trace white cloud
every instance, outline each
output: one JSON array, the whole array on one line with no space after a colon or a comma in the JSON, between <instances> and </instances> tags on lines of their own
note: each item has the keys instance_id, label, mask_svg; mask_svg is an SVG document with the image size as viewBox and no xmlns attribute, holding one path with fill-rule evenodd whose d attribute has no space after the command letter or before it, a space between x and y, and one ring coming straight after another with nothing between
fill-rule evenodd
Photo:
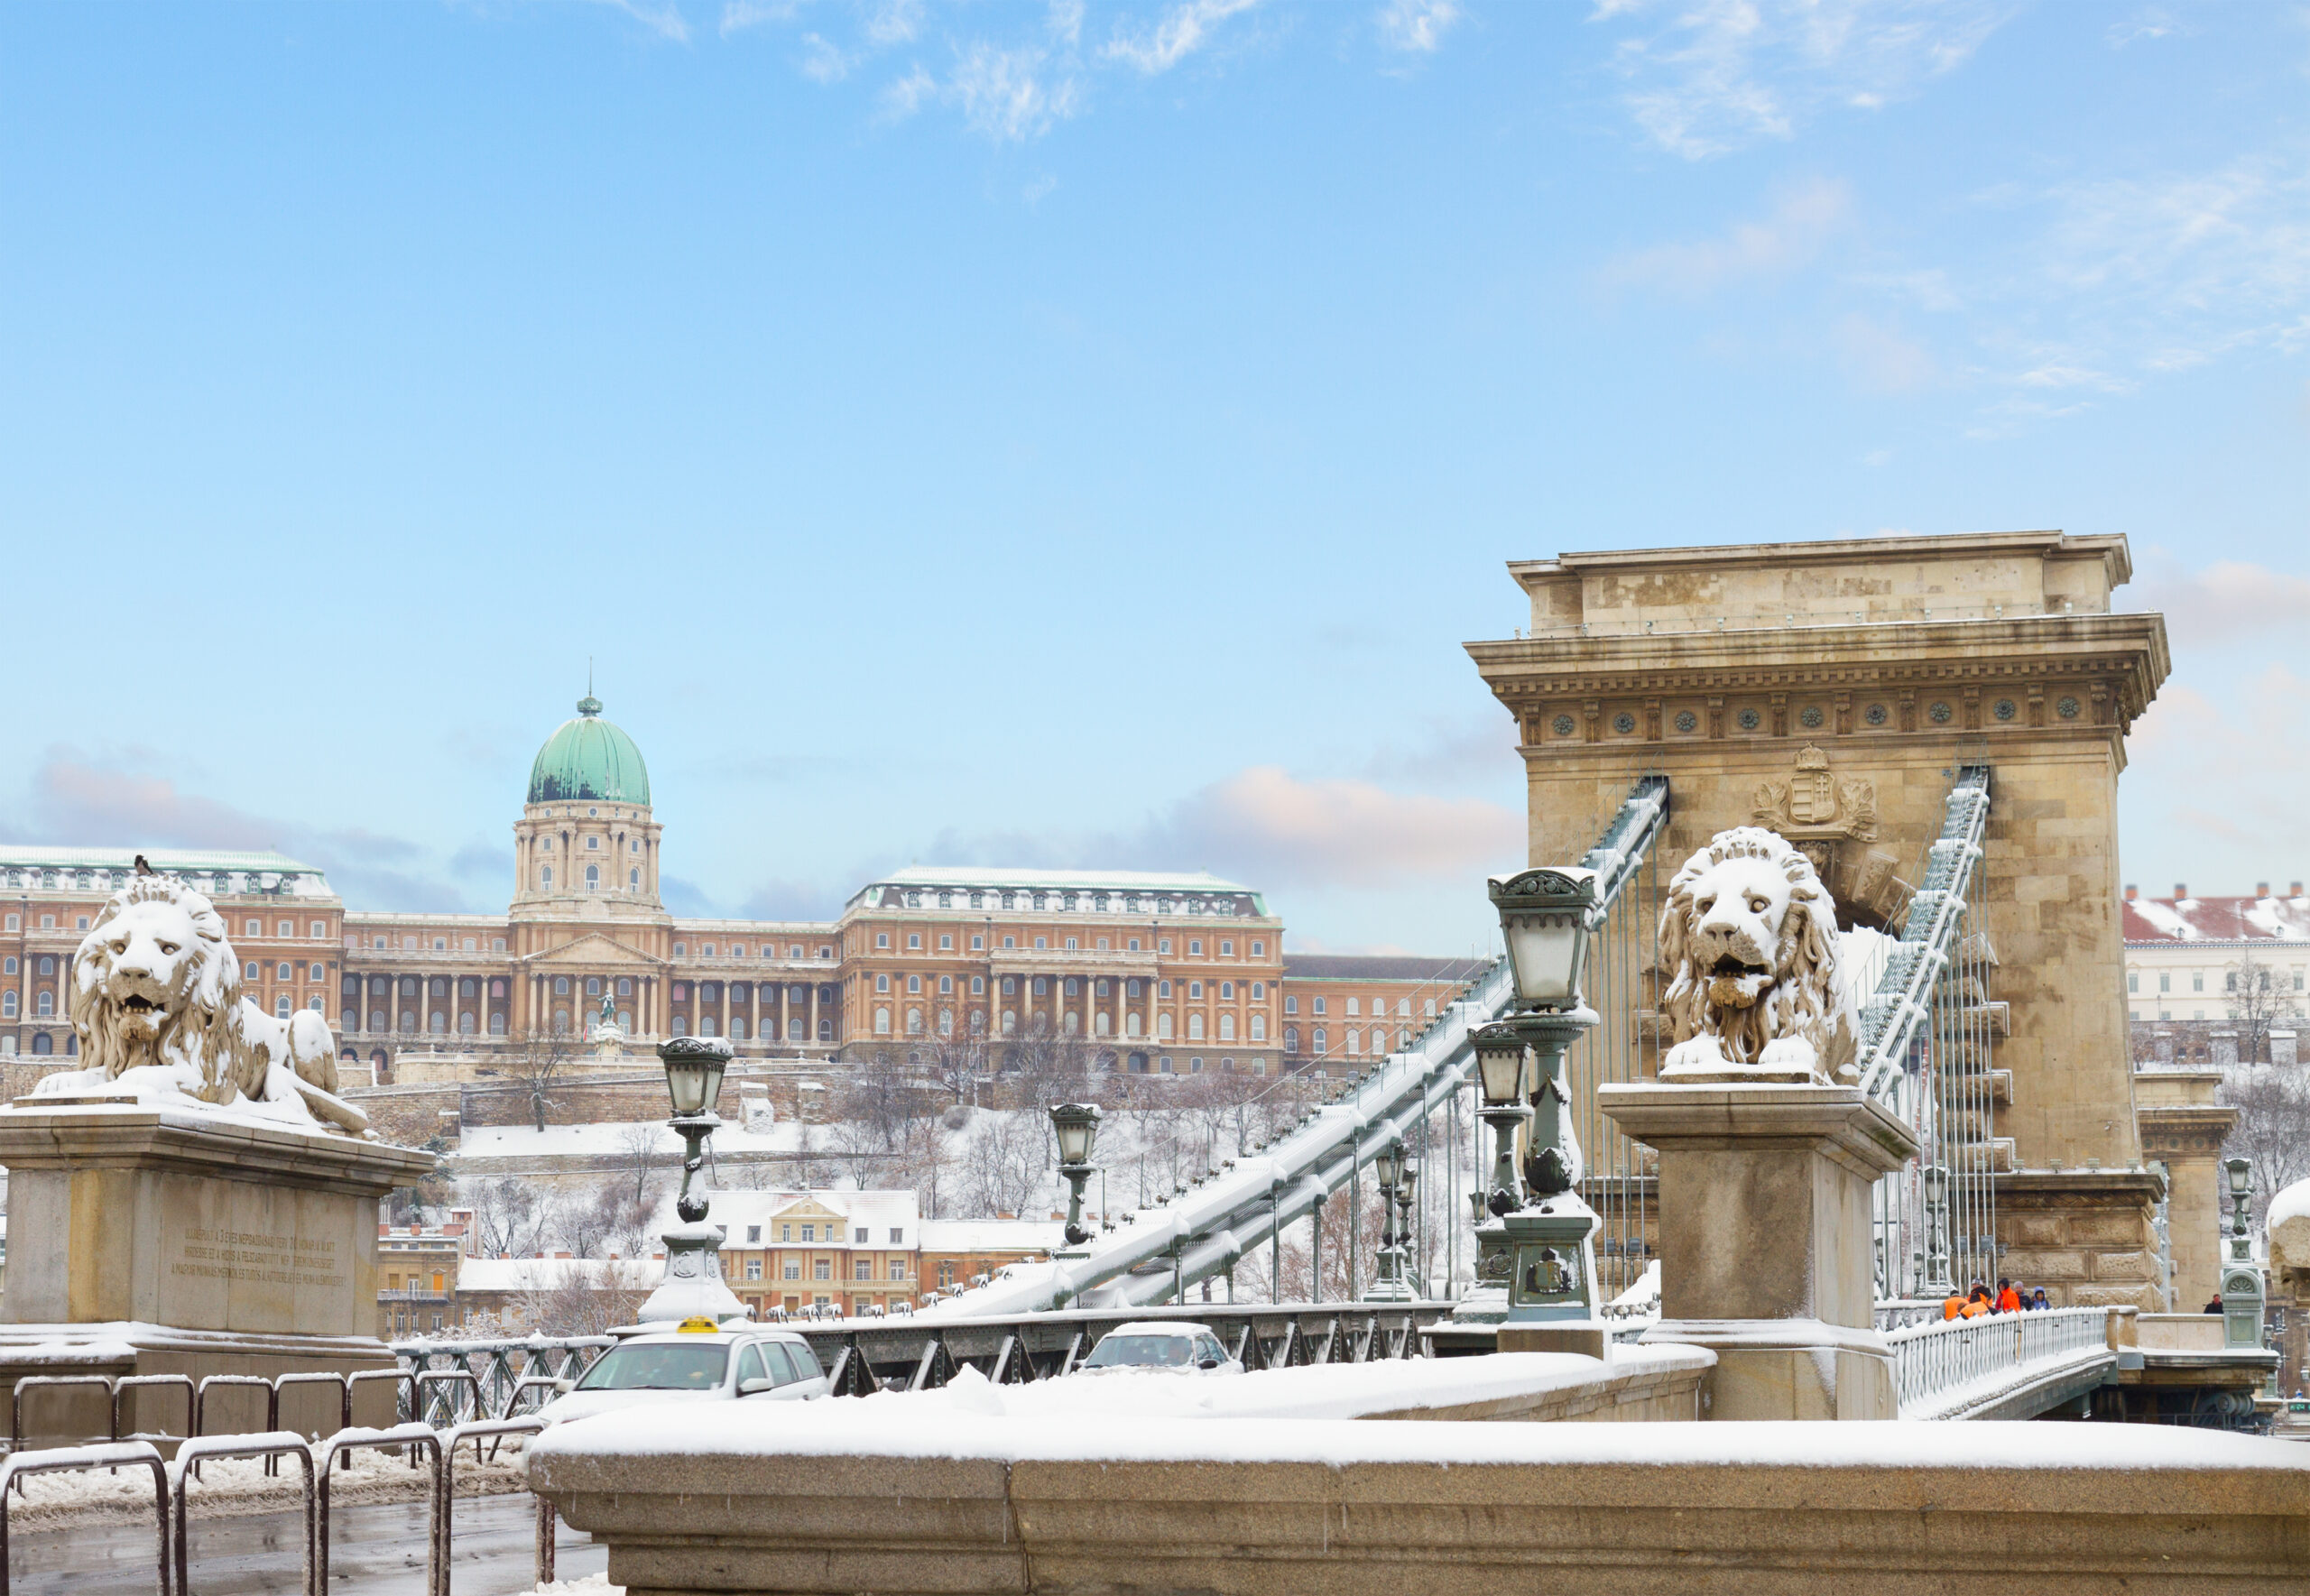
<instances>
[{"instance_id":1,"label":"white cloud","mask_svg":"<svg viewBox=\"0 0 2310 1596\"><path fill-rule=\"evenodd\" d=\"M791 21L798 13L798 0L725 0L719 24L719 32L725 39L752 27Z\"/></svg>"},{"instance_id":2,"label":"white cloud","mask_svg":"<svg viewBox=\"0 0 2310 1596\"><path fill-rule=\"evenodd\" d=\"M1963 64L2004 19L2010 7L1989 0L1700 0L1678 5L1659 24L1621 41L1612 65L1630 84L1625 101L1640 126L1660 146L1688 160L1706 159L1760 141L1789 139L1799 121L1832 106L1871 110L1917 92L1922 84ZM1592 23L1639 24L1656 9L1645 0L1607 0L1591 11Z\"/></svg>"},{"instance_id":3,"label":"white cloud","mask_svg":"<svg viewBox=\"0 0 2310 1596\"><path fill-rule=\"evenodd\" d=\"M1839 358L1854 383L1866 392L1896 394L1928 384L1936 375L1936 362L1923 346L1897 330L1881 325L1859 313L1849 313L1838 320L1833 334Z\"/></svg>"},{"instance_id":4,"label":"white cloud","mask_svg":"<svg viewBox=\"0 0 2310 1596\"><path fill-rule=\"evenodd\" d=\"M607 5L624 14L661 37L675 42L687 42L690 37L688 24L673 0L661 0L654 5L646 0L596 0L596 3Z\"/></svg>"},{"instance_id":5,"label":"white cloud","mask_svg":"<svg viewBox=\"0 0 2310 1596\"><path fill-rule=\"evenodd\" d=\"M1839 181L1817 180L1788 195L1762 219L1737 223L1718 238L1659 245L1626 254L1607 264L1603 274L1609 283L1655 287L1696 296L1733 279L1781 274L1811 263L1829 235L1850 219L1850 191Z\"/></svg>"},{"instance_id":6,"label":"white cloud","mask_svg":"<svg viewBox=\"0 0 2310 1596\"><path fill-rule=\"evenodd\" d=\"M1080 105L1077 82L1066 69L1047 70L1047 53L1038 49L1006 50L983 42L972 46L957 61L942 95L959 106L968 127L999 142L1017 142L1043 133L1055 122L1073 115Z\"/></svg>"},{"instance_id":7,"label":"white cloud","mask_svg":"<svg viewBox=\"0 0 2310 1596\"><path fill-rule=\"evenodd\" d=\"M879 109L884 119L898 120L913 115L926 101L935 99L938 91L937 80L919 64L911 68L906 76L887 85L878 96Z\"/></svg>"},{"instance_id":8,"label":"white cloud","mask_svg":"<svg viewBox=\"0 0 2310 1596\"><path fill-rule=\"evenodd\" d=\"M2299 795L2310 780L2310 683L2282 664L2272 663L2231 686L2212 689L2170 681L2132 730L2125 793L2128 878L2228 881L2233 891L2254 881L2303 876Z\"/></svg>"},{"instance_id":9,"label":"white cloud","mask_svg":"<svg viewBox=\"0 0 2310 1596\"><path fill-rule=\"evenodd\" d=\"M805 75L822 84L838 81L848 75L852 63L842 51L817 32L803 34L804 58L801 66Z\"/></svg>"},{"instance_id":10,"label":"white cloud","mask_svg":"<svg viewBox=\"0 0 2310 1596\"><path fill-rule=\"evenodd\" d=\"M1160 19L1152 28L1132 36L1120 27L1103 52L1107 59L1122 61L1150 76L1165 72L1207 43L1214 25L1256 5L1258 0L1186 0Z\"/></svg>"},{"instance_id":11,"label":"white cloud","mask_svg":"<svg viewBox=\"0 0 2310 1596\"><path fill-rule=\"evenodd\" d=\"M2174 641L2194 647L2234 645L2278 635L2291 637L2298 632L2303 614L2310 612L2310 577L2249 562L2221 561L2190 571L2159 559L2139 575L2130 595L2139 608L2164 613Z\"/></svg>"},{"instance_id":12,"label":"white cloud","mask_svg":"<svg viewBox=\"0 0 2310 1596\"><path fill-rule=\"evenodd\" d=\"M1440 47L1444 34L1461 19L1463 13L1455 0L1391 0L1380 11L1378 22L1381 38L1391 49L1411 53L1432 53Z\"/></svg>"}]
</instances>

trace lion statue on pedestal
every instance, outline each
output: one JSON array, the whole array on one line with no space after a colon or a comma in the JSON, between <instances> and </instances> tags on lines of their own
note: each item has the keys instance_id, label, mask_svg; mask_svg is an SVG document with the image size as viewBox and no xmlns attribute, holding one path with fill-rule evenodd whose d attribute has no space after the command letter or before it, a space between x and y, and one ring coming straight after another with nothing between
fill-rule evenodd
<instances>
[{"instance_id":1,"label":"lion statue on pedestal","mask_svg":"<svg viewBox=\"0 0 2310 1596\"><path fill-rule=\"evenodd\" d=\"M1856 1076L1860 1004L1881 967L1891 940L1871 928L1838 933L1834 905L1811 861L1786 838L1762 827L1744 826L1721 831L1677 871L1659 925L1659 968L1669 983L1661 1002L1676 1039L1661 1067L1662 1079L1769 1080L1827 1084L1850 1084Z\"/></svg>"},{"instance_id":2,"label":"lion statue on pedestal","mask_svg":"<svg viewBox=\"0 0 2310 1596\"><path fill-rule=\"evenodd\" d=\"M254 1107L266 1117L359 1134L366 1130L366 1115L335 1095L338 1082L331 1032L321 1014L305 1010L277 1019L241 996L241 965L226 936L225 923L207 897L166 876L142 872L111 898L75 954L68 1009L86 1067L48 1075L33 1088L37 1096L119 1087L151 1098L180 1095L210 1105Z\"/></svg>"}]
</instances>

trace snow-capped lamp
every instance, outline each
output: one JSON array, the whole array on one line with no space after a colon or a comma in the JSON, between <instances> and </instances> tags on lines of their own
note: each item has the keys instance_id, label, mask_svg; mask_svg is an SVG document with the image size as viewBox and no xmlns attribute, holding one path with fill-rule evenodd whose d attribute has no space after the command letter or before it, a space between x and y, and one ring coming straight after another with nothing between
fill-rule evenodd
<instances>
[{"instance_id":1,"label":"snow-capped lamp","mask_svg":"<svg viewBox=\"0 0 2310 1596\"><path fill-rule=\"evenodd\" d=\"M685 1329L715 1330L726 1319L744 1319L747 1311L725 1283L719 1263L720 1228L706 1223L709 1205L703 1192L692 1188L703 1161L703 1143L721 1123L714 1111L732 1052L730 1043L718 1038L679 1037L661 1043L657 1049L665 1070L673 1114L669 1125L684 1140L686 1150L682 1181L677 1203L678 1224L662 1235L667 1250L664 1278L640 1310L639 1320L646 1324L673 1319Z\"/></svg>"},{"instance_id":2,"label":"snow-capped lamp","mask_svg":"<svg viewBox=\"0 0 2310 1596\"><path fill-rule=\"evenodd\" d=\"M1048 1110L1058 1147L1060 1173L1070 1185L1069 1208L1063 1236L1069 1250L1082 1249L1090 1239L1090 1232L1081 1224L1081 1206L1085 1185L1093 1170L1091 1163L1102 1112L1095 1103L1062 1103ZM1061 1256L1080 1256L1073 1251Z\"/></svg>"},{"instance_id":3,"label":"snow-capped lamp","mask_svg":"<svg viewBox=\"0 0 2310 1596\"><path fill-rule=\"evenodd\" d=\"M2249 1213L2251 1187L2251 1165L2246 1158L2233 1156L2223 1162L2233 1213L2230 1258L2222 1270L2221 1291L2227 1348L2260 1350L2264 1344L2264 1288L2261 1267L2253 1260Z\"/></svg>"},{"instance_id":4,"label":"snow-capped lamp","mask_svg":"<svg viewBox=\"0 0 2310 1596\"><path fill-rule=\"evenodd\" d=\"M1499 1024L1532 1048L1532 1072L1528 1080L1533 1118L1523 1171L1526 1192L1520 1205L1502 1214L1504 1245L1513 1258L1509 1278L1507 1324L1593 1328L1598 1298L1593 1250L1597 1217L1575 1193L1584 1161L1571 1126L1565 1075L1568 1047L1599 1022L1580 991L1594 916L1598 905L1597 872L1585 867L1543 866L1488 881L1488 895L1500 918L1513 992L1509 1012Z\"/></svg>"}]
</instances>

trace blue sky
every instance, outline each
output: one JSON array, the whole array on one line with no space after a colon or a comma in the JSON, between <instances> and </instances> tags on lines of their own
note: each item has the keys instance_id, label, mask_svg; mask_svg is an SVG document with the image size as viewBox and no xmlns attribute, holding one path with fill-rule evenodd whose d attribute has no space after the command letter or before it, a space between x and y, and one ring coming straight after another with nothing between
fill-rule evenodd
<instances>
[{"instance_id":1,"label":"blue sky","mask_svg":"<svg viewBox=\"0 0 2310 1596\"><path fill-rule=\"evenodd\" d=\"M1479 877L1518 862L1522 786L1507 723L1458 647L1523 619L1502 562L1568 549L2014 527L2127 533L2142 576L2128 602L2169 611L2177 670L2137 737L2124 792L2126 876L2216 891L2309 875L2310 688L2301 658L2310 590L2310 9L1843 1L1548 5L1434 0L1030 5L634 0L627 4L11 7L0 12L0 515L6 537L14 733L0 754L0 828L21 840L279 846L328 866L350 901L374 908L501 908L528 761L587 681L646 751L681 909L824 914L873 872L914 861L1209 868L1265 887L1304 946L1458 952L1489 936Z\"/></svg>"}]
</instances>

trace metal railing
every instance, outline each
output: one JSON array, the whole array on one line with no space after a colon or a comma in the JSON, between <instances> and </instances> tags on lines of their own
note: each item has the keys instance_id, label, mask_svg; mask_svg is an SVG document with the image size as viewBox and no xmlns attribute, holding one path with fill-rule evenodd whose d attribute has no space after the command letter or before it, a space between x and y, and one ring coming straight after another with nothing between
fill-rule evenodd
<instances>
[{"instance_id":1,"label":"metal railing","mask_svg":"<svg viewBox=\"0 0 2310 1596\"><path fill-rule=\"evenodd\" d=\"M1989 1398L2052 1374L2070 1363L2091 1363L2097 1354L2116 1361L2108 1341L2111 1310L2097 1306L2004 1314L1919 1324L1890 1333L1886 1339L1892 1351L1898 1410L1904 1418L1955 1417Z\"/></svg>"},{"instance_id":2,"label":"metal railing","mask_svg":"<svg viewBox=\"0 0 2310 1596\"><path fill-rule=\"evenodd\" d=\"M423 1417L413 1402L421 1392L426 1407L448 1423L509 1417L525 1390L536 1389L538 1382L578 1379L605 1351L616 1344L615 1337L605 1336L539 1337L480 1341L439 1341L421 1338L391 1343L390 1349L401 1364L405 1384L401 1417Z\"/></svg>"}]
</instances>

